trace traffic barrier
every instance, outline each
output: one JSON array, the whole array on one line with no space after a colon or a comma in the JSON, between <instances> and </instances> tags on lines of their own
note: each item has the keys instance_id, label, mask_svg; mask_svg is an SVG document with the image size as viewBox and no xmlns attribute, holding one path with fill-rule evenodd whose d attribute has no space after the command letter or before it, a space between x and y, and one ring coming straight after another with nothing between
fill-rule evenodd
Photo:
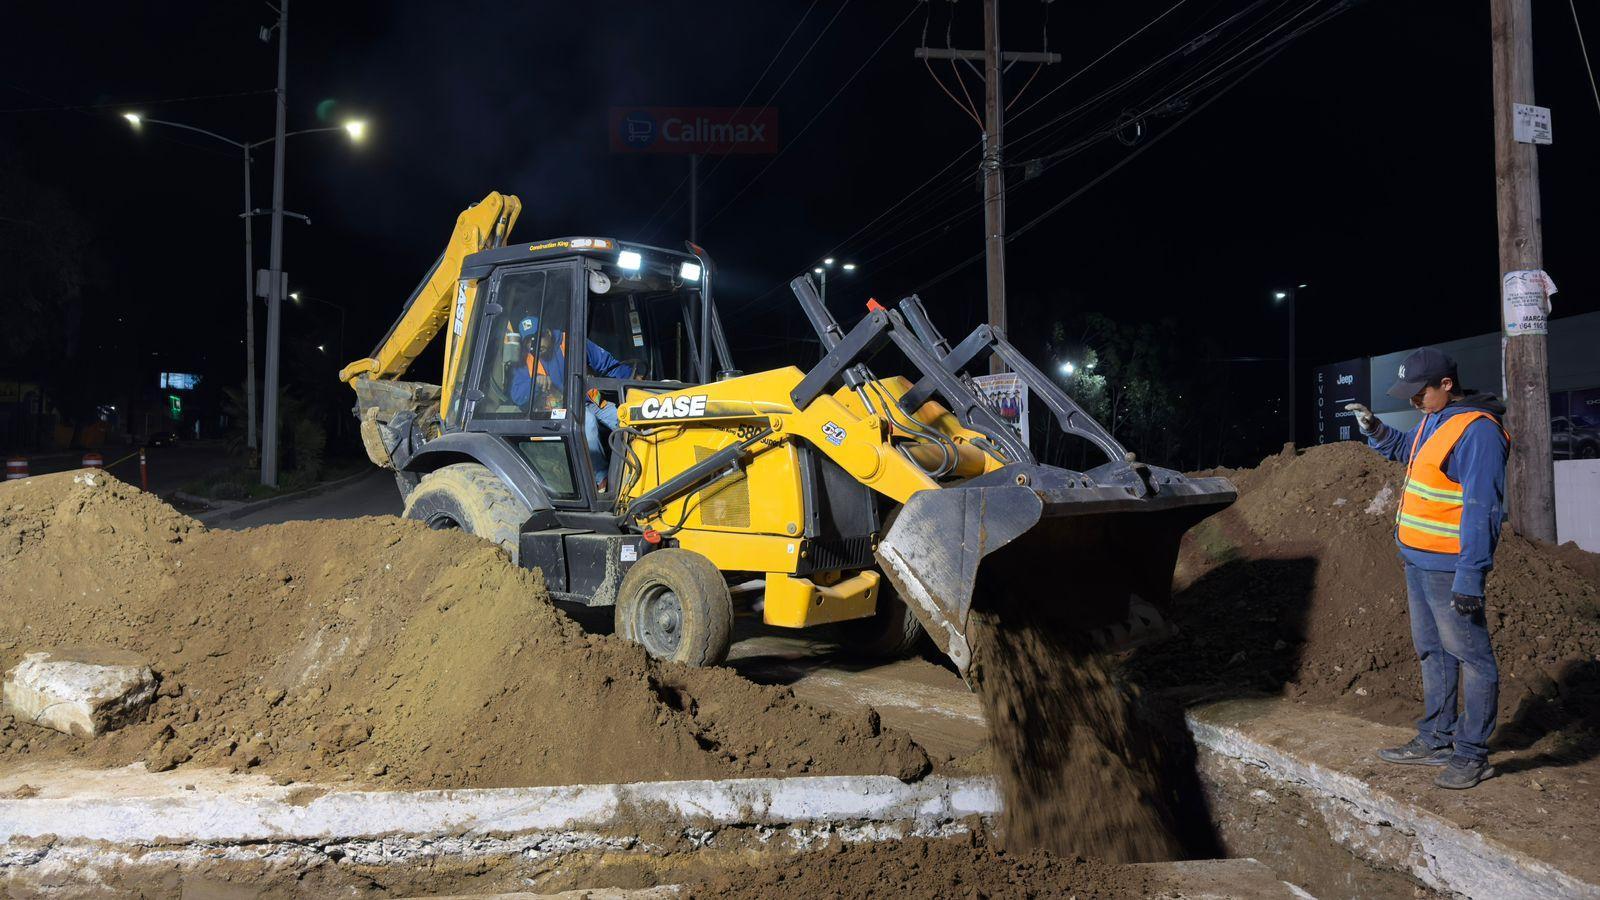
<instances>
[{"instance_id":1,"label":"traffic barrier","mask_svg":"<svg viewBox=\"0 0 1600 900\"><path fill-rule=\"evenodd\" d=\"M86 468L105 468L102 454L92 451L84 454L82 458L82 466Z\"/></svg>"},{"instance_id":2,"label":"traffic barrier","mask_svg":"<svg viewBox=\"0 0 1600 900\"><path fill-rule=\"evenodd\" d=\"M28 460L24 457L15 456L7 458L5 480L17 480L27 478L29 474Z\"/></svg>"}]
</instances>

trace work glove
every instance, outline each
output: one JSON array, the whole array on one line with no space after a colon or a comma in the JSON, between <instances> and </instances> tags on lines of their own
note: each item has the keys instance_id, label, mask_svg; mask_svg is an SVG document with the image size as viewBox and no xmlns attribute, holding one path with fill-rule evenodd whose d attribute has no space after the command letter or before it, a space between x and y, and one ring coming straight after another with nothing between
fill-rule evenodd
<instances>
[{"instance_id":1,"label":"work glove","mask_svg":"<svg viewBox=\"0 0 1600 900\"><path fill-rule=\"evenodd\" d=\"M1378 421L1373 413L1367 406L1357 403L1352 403L1345 405L1344 410L1351 412L1355 415L1360 429L1363 434L1370 434L1375 431Z\"/></svg>"},{"instance_id":2,"label":"work glove","mask_svg":"<svg viewBox=\"0 0 1600 900\"><path fill-rule=\"evenodd\" d=\"M1472 596L1459 593L1454 593L1452 597L1451 606L1459 615L1470 617L1483 612L1484 608L1484 598L1480 596Z\"/></svg>"}]
</instances>

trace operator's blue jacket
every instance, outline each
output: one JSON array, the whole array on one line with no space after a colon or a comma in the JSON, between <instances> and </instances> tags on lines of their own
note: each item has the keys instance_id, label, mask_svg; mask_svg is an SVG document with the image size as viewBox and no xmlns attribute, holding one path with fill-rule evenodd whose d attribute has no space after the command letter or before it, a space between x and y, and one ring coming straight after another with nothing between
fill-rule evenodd
<instances>
[{"instance_id":1,"label":"operator's blue jacket","mask_svg":"<svg viewBox=\"0 0 1600 900\"><path fill-rule=\"evenodd\" d=\"M1508 444L1503 430L1491 421L1481 419L1468 425L1444 464L1445 475L1463 486L1463 508L1460 529L1461 550L1459 554L1435 553L1399 545L1400 555L1408 562L1427 571L1454 571L1453 592L1476 597L1484 596L1484 580L1491 568L1501 529ZM1506 407L1492 395L1472 394L1452 402L1438 413L1426 414L1415 428L1404 433L1379 421L1374 432L1368 435L1369 445L1386 458L1408 463L1413 446L1421 447L1446 418L1472 410L1487 411L1503 422ZM1414 440L1421 429L1421 442Z\"/></svg>"},{"instance_id":2,"label":"operator's blue jacket","mask_svg":"<svg viewBox=\"0 0 1600 900\"><path fill-rule=\"evenodd\" d=\"M591 341L586 341L586 363L589 371L604 377L627 378L634 374L631 368L618 360L603 348ZM555 332L560 349L554 350L538 361L553 383L560 385L564 384L566 363L565 336L562 332ZM533 383L532 363L527 367L519 366L514 370L510 387L510 395L512 402L518 405L526 405L531 398Z\"/></svg>"}]
</instances>

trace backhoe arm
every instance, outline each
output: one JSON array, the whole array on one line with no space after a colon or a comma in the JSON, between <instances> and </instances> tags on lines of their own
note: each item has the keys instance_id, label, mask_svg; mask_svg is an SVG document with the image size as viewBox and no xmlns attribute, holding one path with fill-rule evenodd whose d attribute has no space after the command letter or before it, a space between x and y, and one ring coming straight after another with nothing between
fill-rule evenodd
<instances>
[{"instance_id":1,"label":"backhoe arm","mask_svg":"<svg viewBox=\"0 0 1600 900\"><path fill-rule=\"evenodd\" d=\"M348 383L362 377L378 379L396 379L402 376L449 320L463 261L470 254L504 245L521 209L520 200L515 196L492 192L483 199L461 213L444 251L408 300L401 314L369 357L352 362L341 370L340 379ZM452 346L447 352L447 365L456 355Z\"/></svg>"}]
</instances>

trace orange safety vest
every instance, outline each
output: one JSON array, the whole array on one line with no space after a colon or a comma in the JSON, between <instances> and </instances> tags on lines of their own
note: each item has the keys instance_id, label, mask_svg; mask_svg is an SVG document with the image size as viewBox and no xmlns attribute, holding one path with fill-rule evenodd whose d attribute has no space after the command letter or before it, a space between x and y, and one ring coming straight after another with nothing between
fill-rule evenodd
<instances>
[{"instance_id":1,"label":"orange safety vest","mask_svg":"<svg viewBox=\"0 0 1600 900\"><path fill-rule=\"evenodd\" d=\"M544 366L542 360L538 359L534 353L527 353L525 360L526 367L530 378L536 375L542 377L551 378ZM598 389L590 389L585 396L598 408L602 408L607 404L600 396ZM563 334L560 344L560 352L564 359L566 358L566 335Z\"/></svg>"},{"instance_id":2,"label":"orange safety vest","mask_svg":"<svg viewBox=\"0 0 1600 900\"><path fill-rule=\"evenodd\" d=\"M1470 424L1483 417L1502 427L1493 414L1479 410L1457 414L1447 419L1422 443L1421 438L1423 429L1419 426L1412 445L1404 490L1396 519L1396 536L1403 546L1436 553L1459 554L1461 550L1460 529L1464 503L1462 485L1445 475L1444 463Z\"/></svg>"}]
</instances>

